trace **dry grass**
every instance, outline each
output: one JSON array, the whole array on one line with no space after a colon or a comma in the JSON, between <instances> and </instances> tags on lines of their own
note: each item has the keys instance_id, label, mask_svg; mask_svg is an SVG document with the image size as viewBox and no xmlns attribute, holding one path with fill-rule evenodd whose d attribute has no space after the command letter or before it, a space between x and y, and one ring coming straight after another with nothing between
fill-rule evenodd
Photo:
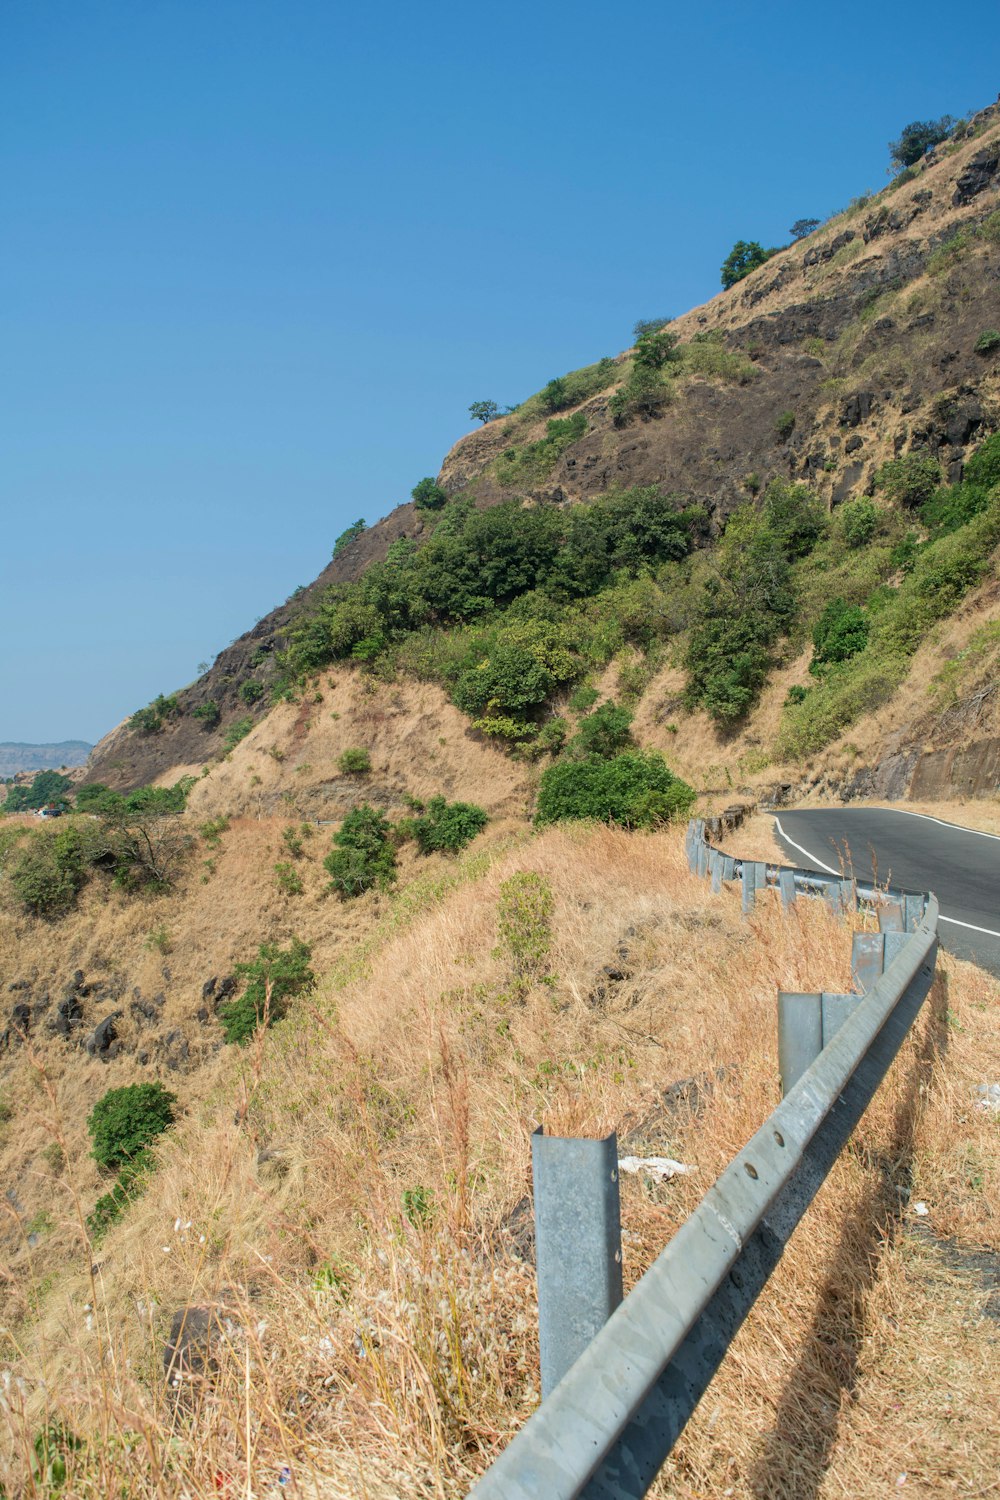
<instances>
[{"instance_id":1,"label":"dry grass","mask_svg":"<svg viewBox=\"0 0 1000 1500\"><path fill-rule=\"evenodd\" d=\"M626 1279L631 1284L777 1099L774 990L846 986L850 940L821 903L801 903L785 918L768 898L748 925L733 891L714 897L685 871L677 836L553 829L472 868L464 882L359 915L360 962L326 962L316 995L245 1053L225 1050L180 1083L187 1113L163 1144L151 1187L94 1255L80 1222L98 1187L82 1130L83 1095L120 1077L49 1045L17 1063L18 1136L19 1187L38 1177L55 1225L42 1244L10 1256L0 1401L4 1482L29 1496L29 1444L49 1415L87 1437L63 1494L139 1496L265 1494L284 1463L305 1495L459 1496L538 1398L533 1272L521 1257L532 1125L592 1132L616 1126L631 1150L673 1154L698 1170L659 1187L630 1178L623 1186ZM991 1418L999 1390L977 1314L984 1297L946 1262L935 1240L912 1240L907 1194L927 1200L933 1231L997 1249L1000 1128L974 1107L975 1084L1000 1075L1000 1043L992 1019L997 987L975 969L947 960L935 994L864 1124L811 1211L674 1457L659 1492L690 1496L883 1495L904 1469L930 1493L989 1493L999 1458ZM500 885L519 869L538 872L554 898L550 941L520 965L497 931ZM173 1311L188 1304L226 1308L210 1374L165 1389L159 1357ZM252 867L264 824L236 827L227 859ZM698 1108L668 1105L665 1086L691 1076L701 1081ZM954 1419L929 1421L934 1389L953 1392ZM53 1174L39 1148L56 1133L69 1165Z\"/></svg>"}]
</instances>

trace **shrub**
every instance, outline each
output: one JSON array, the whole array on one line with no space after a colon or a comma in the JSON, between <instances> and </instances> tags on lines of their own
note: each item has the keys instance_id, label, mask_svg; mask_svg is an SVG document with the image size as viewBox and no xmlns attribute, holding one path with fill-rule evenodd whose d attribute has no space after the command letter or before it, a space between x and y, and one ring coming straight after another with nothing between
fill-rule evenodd
<instances>
[{"instance_id":1,"label":"shrub","mask_svg":"<svg viewBox=\"0 0 1000 1500\"><path fill-rule=\"evenodd\" d=\"M241 684L238 690L238 696L243 703L250 706L259 701L265 696L266 690L263 684L254 679L248 679Z\"/></svg>"},{"instance_id":2,"label":"shrub","mask_svg":"<svg viewBox=\"0 0 1000 1500\"><path fill-rule=\"evenodd\" d=\"M342 774L361 774L369 772L371 768L371 762L369 750L362 748L346 748L338 758L338 768Z\"/></svg>"},{"instance_id":3,"label":"shrub","mask_svg":"<svg viewBox=\"0 0 1000 1500\"><path fill-rule=\"evenodd\" d=\"M594 755L608 759L633 743L631 728L633 716L629 710L608 701L582 719L571 746L583 756Z\"/></svg>"},{"instance_id":4,"label":"shrub","mask_svg":"<svg viewBox=\"0 0 1000 1500\"><path fill-rule=\"evenodd\" d=\"M940 467L937 460L927 453L911 452L882 465L875 475L875 484L894 502L910 508L915 508L930 498L939 485L941 478Z\"/></svg>"},{"instance_id":5,"label":"shrub","mask_svg":"<svg viewBox=\"0 0 1000 1500\"><path fill-rule=\"evenodd\" d=\"M53 833L39 829L17 853L10 872L10 882L16 897L28 914L50 919L63 915L73 907L95 864L111 854L110 843L103 829L89 822L78 822L74 820Z\"/></svg>"},{"instance_id":6,"label":"shrub","mask_svg":"<svg viewBox=\"0 0 1000 1500\"><path fill-rule=\"evenodd\" d=\"M672 317L662 317L664 318L644 319L637 320L633 327L633 341L638 342L644 335L656 333L673 321Z\"/></svg>"},{"instance_id":7,"label":"shrub","mask_svg":"<svg viewBox=\"0 0 1000 1500\"><path fill-rule=\"evenodd\" d=\"M764 497L763 516L768 529L777 540L787 559L798 559L810 553L827 530L827 517L822 503L803 485L789 484L774 480L768 487Z\"/></svg>"},{"instance_id":8,"label":"shrub","mask_svg":"<svg viewBox=\"0 0 1000 1500\"><path fill-rule=\"evenodd\" d=\"M599 693L592 683L582 683L569 697L569 707L575 712L580 714L584 713L598 701Z\"/></svg>"},{"instance_id":9,"label":"shrub","mask_svg":"<svg viewBox=\"0 0 1000 1500\"><path fill-rule=\"evenodd\" d=\"M100 1166L114 1170L133 1159L170 1126L174 1119L176 1096L157 1082L134 1084L108 1090L95 1106L87 1120L87 1127L93 1143L92 1155Z\"/></svg>"},{"instance_id":10,"label":"shrub","mask_svg":"<svg viewBox=\"0 0 1000 1500\"><path fill-rule=\"evenodd\" d=\"M790 437L795 427L796 420L794 410L784 410L775 420L775 434L782 443Z\"/></svg>"},{"instance_id":11,"label":"shrub","mask_svg":"<svg viewBox=\"0 0 1000 1500\"><path fill-rule=\"evenodd\" d=\"M930 148L945 140L956 122L949 114L937 120L912 122L904 127L899 138L888 143L892 163L898 168L910 167L919 162Z\"/></svg>"},{"instance_id":12,"label":"shrub","mask_svg":"<svg viewBox=\"0 0 1000 1500\"><path fill-rule=\"evenodd\" d=\"M426 855L436 851L457 853L475 838L486 826L489 820L485 810L474 804L460 802L448 803L441 795L430 799L424 814L412 820L412 829L421 853Z\"/></svg>"},{"instance_id":13,"label":"shrub","mask_svg":"<svg viewBox=\"0 0 1000 1500\"><path fill-rule=\"evenodd\" d=\"M445 506L448 500L448 494L430 477L425 477L418 482L411 492L411 497L418 509L430 511L440 510Z\"/></svg>"},{"instance_id":14,"label":"shrub","mask_svg":"<svg viewBox=\"0 0 1000 1500\"><path fill-rule=\"evenodd\" d=\"M739 239L721 267L721 284L727 290L767 261L776 251L766 249L758 242L746 242Z\"/></svg>"},{"instance_id":15,"label":"shrub","mask_svg":"<svg viewBox=\"0 0 1000 1500\"><path fill-rule=\"evenodd\" d=\"M851 549L857 549L867 544L875 534L879 521L879 509L870 499L860 497L845 502L840 508L837 514L837 527L846 546Z\"/></svg>"},{"instance_id":16,"label":"shrub","mask_svg":"<svg viewBox=\"0 0 1000 1500\"><path fill-rule=\"evenodd\" d=\"M990 354L1000 347L1000 331L992 328L981 332L978 336L973 346L975 352L982 354Z\"/></svg>"},{"instance_id":17,"label":"shrub","mask_svg":"<svg viewBox=\"0 0 1000 1500\"><path fill-rule=\"evenodd\" d=\"M343 531L337 538L334 545L332 556L335 558L339 555L359 536L367 529L366 522L360 518Z\"/></svg>"},{"instance_id":18,"label":"shrub","mask_svg":"<svg viewBox=\"0 0 1000 1500\"><path fill-rule=\"evenodd\" d=\"M659 415L663 408L671 400L671 394L658 371L648 367L634 366L627 382L609 400L608 409L616 426L625 426L630 419L637 417L648 419Z\"/></svg>"},{"instance_id":19,"label":"shrub","mask_svg":"<svg viewBox=\"0 0 1000 1500\"><path fill-rule=\"evenodd\" d=\"M591 819L633 827L650 827L683 815L697 798L694 790L672 773L659 752L627 752L610 759L592 755L580 762L561 762L549 767L541 777L535 822L542 825L566 819Z\"/></svg>"},{"instance_id":20,"label":"shrub","mask_svg":"<svg viewBox=\"0 0 1000 1500\"><path fill-rule=\"evenodd\" d=\"M207 731L213 728L220 722L221 710L217 702L213 700L208 700L192 710L192 717L199 721Z\"/></svg>"},{"instance_id":21,"label":"shrub","mask_svg":"<svg viewBox=\"0 0 1000 1500\"><path fill-rule=\"evenodd\" d=\"M982 489L991 489L1000 482L1000 434L994 434L978 446L966 463L964 469L964 482Z\"/></svg>"},{"instance_id":22,"label":"shrub","mask_svg":"<svg viewBox=\"0 0 1000 1500\"><path fill-rule=\"evenodd\" d=\"M234 721L226 731L223 743L224 751L227 753L231 751L250 733L254 726L254 721L251 717L247 716Z\"/></svg>"},{"instance_id":23,"label":"shrub","mask_svg":"<svg viewBox=\"0 0 1000 1500\"><path fill-rule=\"evenodd\" d=\"M179 701L175 695L167 696L159 694L148 707L136 711L129 720L129 726L134 730L148 735L160 732L169 720L178 716L181 711Z\"/></svg>"},{"instance_id":24,"label":"shrub","mask_svg":"<svg viewBox=\"0 0 1000 1500\"><path fill-rule=\"evenodd\" d=\"M556 377L548 382L540 394L541 403L545 411L554 413L563 409L571 403L566 380L562 377Z\"/></svg>"},{"instance_id":25,"label":"shrub","mask_svg":"<svg viewBox=\"0 0 1000 1500\"><path fill-rule=\"evenodd\" d=\"M810 670L816 674L816 669L826 664L842 662L857 654L865 648L869 633L869 622L860 608L849 604L842 598L836 598L828 602L813 631L814 652Z\"/></svg>"},{"instance_id":26,"label":"shrub","mask_svg":"<svg viewBox=\"0 0 1000 1500\"><path fill-rule=\"evenodd\" d=\"M304 891L304 887L301 877L293 864L286 861L277 861L274 866L277 888L285 895L301 895Z\"/></svg>"},{"instance_id":27,"label":"shrub","mask_svg":"<svg viewBox=\"0 0 1000 1500\"><path fill-rule=\"evenodd\" d=\"M108 1231L122 1216L127 1208L145 1189L154 1167L152 1155L148 1150L140 1149L129 1159L122 1163L117 1180L110 1192L101 1196L86 1219L87 1227L95 1243L99 1243Z\"/></svg>"},{"instance_id":28,"label":"shrub","mask_svg":"<svg viewBox=\"0 0 1000 1500\"><path fill-rule=\"evenodd\" d=\"M788 690L784 702L784 706L789 706L801 703L805 700L810 690L802 684L793 684Z\"/></svg>"},{"instance_id":29,"label":"shrub","mask_svg":"<svg viewBox=\"0 0 1000 1500\"><path fill-rule=\"evenodd\" d=\"M663 369L666 365L679 359L678 336L667 329L644 332L636 341L633 359L634 369L657 372Z\"/></svg>"},{"instance_id":30,"label":"shrub","mask_svg":"<svg viewBox=\"0 0 1000 1500\"><path fill-rule=\"evenodd\" d=\"M334 846L324 861L324 866L330 875L332 887L344 899L354 898L378 885L387 889L395 880L396 854L391 839L391 825L381 812L367 804L363 804L349 813L333 839Z\"/></svg>"},{"instance_id":31,"label":"shrub","mask_svg":"<svg viewBox=\"0 0 1000 1500\"><path fill-rule=\"evenodd\" d=\"M309 965L312 948L294 936L288 948L284 949L274 942L260 944L257 959L236 964L234 972L237 978L247 980L243 994L220 1007L219 1014L226 1042L244 1045L265 1021L271 1026L287 1013L287 1000L312 987L316 979Z\"/></svg>"},{"instance_id":32,"label":"shrub","mask_svg":"<svg viewBox=\"0 0 1000 1500\"><path fill-rule=\"evenodd\" d=\"M495 470L498 481L506 487L538 482L546 478L563 452L586 433L588 424L585 413L577 412L567 418L552 418L547 423L545 437L532 444L508 449L496 461Z\"/></svg>"},{"instance_id":33,"label":"shrub","mask_svg":"<svg viewBox=\"0 0 1000 1500\"><path fill-rule=\"evenodd\" d=\"M501 882L497 910L498 939L497 956L505 956L512 960L515 971L522 976L537 974L545 964L551 945L551 922L554 910L554 900L551 887L545 877L533 871L521 871Z\"/></svg>"}]
</instances>

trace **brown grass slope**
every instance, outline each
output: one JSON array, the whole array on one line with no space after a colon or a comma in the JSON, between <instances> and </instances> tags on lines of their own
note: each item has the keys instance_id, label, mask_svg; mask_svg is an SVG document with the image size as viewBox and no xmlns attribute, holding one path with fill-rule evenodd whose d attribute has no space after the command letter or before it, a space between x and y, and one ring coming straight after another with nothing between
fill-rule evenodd
<instances>
[{"instance_id":1,"label":"brown grass slope","mask_svg":"<svg viewBox=\"0 0 1000 1500\"><path fill-rule=\"evenodd\" d=\"M46 937L7 928L3 973L28 941L39 974L77 963L90 975L120 965L146 990L167 986L164 1022L199 1029L201 1065L186 1073L142 1066L131 1049L105 1067L41 1030L2 1063L10 1117L0 1138L0 1168L8 1184L0 1361L0 1472L9 1493L31 1495L30 1447L45 1422L66 1422L86 1443L71 1454L67 1496L265 1494L285 1464L307 1496L459 1496L538 1398L528 1202L530 1128L618 1133L632 1151L674 1155L697 1170L662 1186L631 1178L623 1186L625 1272L630 1285L777 1099L774 990L847 986L850 933L817 902L784 916L767 900L746 924L735 892L713 896L686 872L678 834L630 835L610 830L493 828L462 859L409 865L400 892L341 907L323 898L312 852L302 899L278 898L267 879L279 825L266 819L232 824L206 885L195 872L171 902L91 897ZM999 1250L1000 1139L995 1119L976 1108L976 1085L1000 1075L996 984L971 967L945 960L933 996L872 1109L791 1246L654 1493L688 1496L883 1496L901 1476L915 1494L987 1494L998 1470L995 1258L971 1252ZM87 1151L84 1117L103 1088L153 1073L179 1092L184 1114L156 1152L160 1165L145 1195L96 1250L81 1223L102 1185ZM312 939L319 986L248 1050L219 1049L217 1023L192 1020L206 968L222 970L262 934ZM161 1351L176 1308L218 1309L212 1366L174 1389L163 1383ZM503 883L521 870L536 873L552 891L552 921L537 928L533 960L518 959L497 918ZM143 949L144 932L169 919L173 948L167 956Z\"/></svg>"}]
</instances>

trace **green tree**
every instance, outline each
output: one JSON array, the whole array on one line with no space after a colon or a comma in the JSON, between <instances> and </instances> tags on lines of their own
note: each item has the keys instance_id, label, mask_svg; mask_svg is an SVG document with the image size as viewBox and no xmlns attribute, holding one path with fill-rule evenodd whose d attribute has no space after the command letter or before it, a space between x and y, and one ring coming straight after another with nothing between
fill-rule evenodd
<instances>
[{"instance_id":1,"label":"green tree","mask_svg":"<svg viewBox=\"0 0 1000 1500\"><path fill-rule=\"evenodd\" d=\"M767 261L776 251L766 250L758 241L748 242L739 239L721 267L721 281L724 288L728 289Z\"/></svg>"},{"instance_id":2,"label":"green tree","mask_svg":"<svg viewBox=\"0 0 1000 1500\"><path fill-rule=\"evenodd\" d=\"M491 400L479 400L470 404L469 409L470 416L484 424L494 420L499 414L499 408L496 402Z\"/></svg>"},{"instance_id":3,"label":"green tree","mask_svg":"<svg viewBox=\"0 0 1000 1500\"><path fill-rule=\"evenodd\" d=\"M912 451L882 465L875 474L874 480L876 487L882 490L891 501L909 508L918 507L930 498L939 485L941 478L940 466L936 458L926 452Z\"/></svg>"},{"instance_id":4,"label":"green tree","mask_svg":"<svg viewBox=\"0 0 1000 1500\"><path fill-rule=\"evenodd\" d=\"M448 494L430 477L425 477L418 482L411 492L411 497L418 509L430 511L440 510L445 506L448 500Z\"/></svg>"},{"instance_id":5,"label":"green tree","mask_svg":"<svg viewBox=\"0 0 1000 1500\"><path fill-rule=\"evenodd\" d=\"M633 357L634 364L637 369L652 371L660 371L669 363L677 361L680 357L677 335L668 329L644 332L637 340Z\"/></svg>"},{"instance_id":6,"label":"green tree","mask_svg":"<svg viewBox=\"0 0 1000 1500\"><path fill-rule=\"evenodd\" d=\"M848 604L841 596L828 602L813 631L814 655L809 669L816 675L820 675L820 669L825 665L844 661L864 650L869 637L869 621L860 607Z\"/></svg>"},{"instance_id":7,"label":"green tree","mask_svg":"<svg viewBox=\"0 0 1000 1500\"><path fill-rule=\"evenodd\" d=\"M310 967L311 947L297 937L293 937L287 949L273 942L259 945L258 958L235 965L235 976L246 981L246 987L240 996L220 1007L219 1013L226 1042L244 1045L266 1019L268 1026L283 1018L287 1011L287 1000L313 987L316 978Z\"/></svg>"},{"instance_id":8,"label":"green tree","mask_svg":"<svg viewBox=\"0 0 1000 1500\"><path fill-rule=\"evenodd\" d=\"M366 523L363 519L359 518L341 533L337 538L334 545L332 556L335 558L339 555L359 536L367 529Z\"/></svg>"},{"instance_id":9,"label":"green tree","mask_svg":"<svg viewBox=\"0 0 1000 1500\"><path fill-rule=\"evenodd\" d=\"M937 120L912 122L904 127L899 138L888 143L892 163L896 169L909 167L919 162L930 148L946 139L955 123L953 117L946 115Z\"/></svg>"},{"instance_id":10,"label":"green tree","mask_svg":"<svg viewBox=\"0 0 1000 1500\"><path fill-rule=\"evenodd\" d=\"M789 231L796 241L809 235L818 227L821 221L815 218L802 218L795 221Z\"/></svg>"}]
</instances>

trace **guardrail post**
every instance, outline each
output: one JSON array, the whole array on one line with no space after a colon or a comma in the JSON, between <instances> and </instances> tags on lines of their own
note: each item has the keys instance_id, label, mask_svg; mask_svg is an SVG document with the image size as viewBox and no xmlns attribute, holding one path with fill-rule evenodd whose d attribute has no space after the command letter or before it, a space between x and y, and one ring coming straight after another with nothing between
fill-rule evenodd
<instances>
[{"instance_id":1,"label":"guardrail post","mask_svg":"<svg viewBox=\"0 0 1000 1500\"><path fill-rule=\"evenodd\" d=\"M851 966L852 976L857 989L862 993L867 993L874 985L884 970L885 945L885 933L875 933L855 932L853 936Z\"/></svg>"},{"instance_id":2,"label":"guardrail post","mask_svg":"<svg viewBox=\"0 0 1000 1500\"><path fill-rule=\"evenodd\" d=\"M786 909L795 903L796 896L794 878L794 872L791 868L780 867L778 874L779 889L782 906Z\"/></svg>"},{"instance_id":3,"label":"guardrail post","mask_svg":"<svg viewBox=\"0 0 1000 1500\"><path fill-rule=\"evenodd\" d=\"M904 931L908 933L915 932L923 917L924 905L924 897L920 895L912 895L906 894L904 898Z\"/></svg>"},{"instance_id":4,"label":"guardrail post","mask_svg":"<svg viewBox=\"0 0 1000 1500\"><path fill-rule=\"evenodd\" d=\"M603 1140L545 1136L540 1126L532 1135L532 1151L542 1397L549 1395L623 1299L617 1135L613 1132Z\"/></svg>"},{"instance_id":5,"label":"guardrail post","mask_svg":"<svg viewBox=\"0 0 1000 1500\"><path fill-rule=\"evenodd\" d=\"M822 1046L825 1048L857 1007L864 997L858 994L830 993L823 992L821 1003L822 1023Z\"/></svg>"},{"instance_id":6,"label":"guardrail post","mask_svg":"<svg viewBox=\"0 0 1000 1500\"><path fill-rule=\"evenodd\" d=\"M742 909L745 915L753 909L757 889L762 889L766 887L766 864L761 862L744 860L742 864L741 874L742 888Z\"/></svg>"},{"instance_id":7,"label":"guardrail post","mask_svg":"<svg viewBox=\"0 0 1000 1500\"><path fill-rule=\"evenodd\" d=\"M887 899L879 904L879 925L880 931L887 934L904 931L903 909L901 900Z\"/></svg>"},{"instance_id":8,"label":"guardrail post","mask_svg":"<svg viewBox=\"0 0 1000 1500\"><path fill-rule=\"evenodd\" d=\"M823 1044L822 995L818 993L778 992L778 1040L779 1068L783 1098L820 1054Z\"/></svg>"},{"instance_id":9,"label":"guardrail post","mask_svg":"<svg viewBox=\"0 0 1000 1500\"><path fill-rule=\"evenodd\" d=\"M722 887L722 873L723 859L721 853L711 848L709 855L709 871L711 878L711 889L714 894L720 892Z\"/></svg>"}]
</instances>

